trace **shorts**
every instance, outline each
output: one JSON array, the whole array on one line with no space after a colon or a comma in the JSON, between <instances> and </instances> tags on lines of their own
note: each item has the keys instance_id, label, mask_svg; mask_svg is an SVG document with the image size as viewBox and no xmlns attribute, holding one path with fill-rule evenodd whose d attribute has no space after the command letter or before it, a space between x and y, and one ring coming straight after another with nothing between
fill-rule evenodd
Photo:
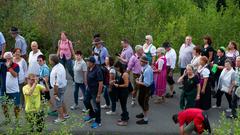
<instances>
[{"instance_id":1,"label":"shorts","mask_svg":"<svg viewBox=\"0 0 240 135\"><path fill-rule=\"evenodd\" d=\"M16 106L19 106L20 104L20 93L18 92L14 93L6 93L6 95L9 101L10 99L13 103L14 102L15 107Z\"/></svg>"},{"instance_id":2,"label":"shorts","mask_svg":"<svg viewBox=\"0 0 240 135\"><path fill-rule=\"evenodd\" d=\"M62 107L62 105L64 102L64 95L66 88L66 87L62 88L58 88L58 95L57 95L59 99L58 101L55 97L56 103L56 107L58 108Z\"/></svg>"},{"instance_id":3,"label":"shorts","mask_svg":"<svg viewBox=\"0 0 240 135\"><path fill-rule=\"evenodd\" d=\"M138 74L131 73L130 75L130 79L133 89L134 90L138 90L139 88L137 84L136 86L136 79L140 77L140 75Z\"/></svg>"},{"instance_id":4,"label":"shorts","mask_svg":"<svg viewBox=\"0 0 240 135\"><path fill-rule=\"evenodd\" d=\"M175 84L175 82L173 78L173 74L172 76L169 76L169 74L172 69L171 69L169 65L167 68L167 82L170 86L171 85ZM172 70L172 72L173 72L173 71Z\"/></svg>"},{"instance_id":5,"label":"shorts","mask_svg":"<svg viewBox=\"0 0 240 135\"><path fill-rule=\"evenodd\" d=\"M149 109L149 100L151 93L150 87L142 86L140 86L138 97L138 100L139 104L141 107L143 111L148 111Z\"/></svg>"}]
</instances>

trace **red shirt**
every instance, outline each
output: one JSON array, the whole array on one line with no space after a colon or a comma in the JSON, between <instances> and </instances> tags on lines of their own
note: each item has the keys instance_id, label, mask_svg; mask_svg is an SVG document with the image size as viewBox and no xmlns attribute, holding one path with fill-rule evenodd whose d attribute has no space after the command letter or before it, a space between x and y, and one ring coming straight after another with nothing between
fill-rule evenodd
<instances>
[{"instance_id":1,"label":"red shirt","mask_svg":"<svg viewBox=\"0 0 240 135\"><path fill-rule=\"evenodd\" d=\"M182 126L186 123L187 124L188 124L193 121L196 129L196 132L200 134L204 131L204 126L203 124L204 118L202 114L203 110L195 108L190 108L192 109L187 109L183 111L181 111L178 115L178 117L179 125Z\"/></svg>"}]
</instances>

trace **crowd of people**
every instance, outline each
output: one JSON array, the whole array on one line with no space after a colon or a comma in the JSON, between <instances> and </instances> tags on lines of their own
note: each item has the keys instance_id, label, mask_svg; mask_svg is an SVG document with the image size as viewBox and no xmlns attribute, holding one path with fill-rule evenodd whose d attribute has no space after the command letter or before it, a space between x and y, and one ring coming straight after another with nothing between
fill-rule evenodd
<instances>
[{"instance_id":1,"label":"crowd of people","mask_svg":"<svg viewBox=\"0 0 240 135\"><path fill-rule=\"evenodd\" d=\"M211 108L220 108L222 96L224 93L229 104L227 111L232 113L232 117L237 118L236 114L237 102L240 97L240 73L240 58L236 42L230 41L227 47L222 46L215 51L211 37L207 36L203 37L203 46L197 46L193 44L191 36L187 36L179 51L178 64L177 61L177 54L170 42L164 42L157 48L153 44L153 39L151 35L146 35L144 45L136 45L133 50L128 39L124 39L119 42L122 48L120 52L113 55L108 52L107 46L100 36L100 34L94 34L92 41L92 52L87 59L84 59L82 50L75 50L73 44L64 31L60 33L57 52L49 55L48 61L52 68L51 71L48 66L46 57L40 50L36 41L31 41L31 53L27 54L28 46L24 38L20 34L18 28L12 27L10 31L11 35L15 40L15 48L11 51L6 51L6 42L2 33L0 33L0 56L1 96L5 96L14 101L15 106L14 110L16 118L21 110L24 110L27 116L32 116L38 118L40 124L44 122L42 110L40 106L43 100L47 102L50 108L49 115L57 115L57 119L53 122L58 123L63 122L70 117L64 99L65 92L69 89L67 88L66 69L69 73L74 84L73 99L73 105L69 107L71 110L80 109L79 99L83 101L84 107L82 111L88 111L89 115L83 118L87 122L92 122L91 127L96 128L101 127L101 110L107 110L106 115L115 115L117 103L119 100L122 112L121 117L117 122L118 126L127 126L129 118L129 114L127 106L129 96L131 99L131 105L135 106L137 100L142 111L136 115L137 120L136 125L148 124L149 108L154 109L149 106L149 100L152 95L154 99L154 103L161 104L165 102L166 98L173 99L176 93L174 89L175 81L173 76L177 63L180 70L180 77L177 82L181 84L182 93L180 97L179 106L182 110L193 108L198 108L201 110L192 110L200 113ZM8 102L3 104L4 114L8 122L10 120L7 106ZM212 97L216 99L216 105L212 105L211 101ZM176 114L174 119L177 124L178 119ZM101 96L103 95L105 103L102 103ZM40 126L36 131L41 131L43 127ZM167 92L167 85L169 85L169 92ZM31 123L31 117L27 119ZM79 89L81 89L80 93L79 97Z\"/></svg>"}]
</instances>

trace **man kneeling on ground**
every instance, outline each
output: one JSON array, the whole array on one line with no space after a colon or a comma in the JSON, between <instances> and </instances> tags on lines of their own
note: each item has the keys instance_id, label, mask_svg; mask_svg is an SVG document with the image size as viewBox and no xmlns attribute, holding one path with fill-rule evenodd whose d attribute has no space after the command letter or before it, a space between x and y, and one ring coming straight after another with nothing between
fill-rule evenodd
<instances>
[{"instance_id":1,"label":"man kneeling on ground","mask_svg":"<svg viewBox=\"0 0 240 135\"><path fill-rule=\"evenodd\" d=\"M180 112L179 113L172 116L172 118L175 123L175 124L179 123L180 135L188 135L192 133L194 131L198 133L198 134L202 134L205 130L211 133L210 123L209 123L207 114L205 114L205 112L203 110L195 108L190 108L185 110L184 110ZM185 128L184 125L184 124L186 124Z\"/></svg>"}]
</instances>

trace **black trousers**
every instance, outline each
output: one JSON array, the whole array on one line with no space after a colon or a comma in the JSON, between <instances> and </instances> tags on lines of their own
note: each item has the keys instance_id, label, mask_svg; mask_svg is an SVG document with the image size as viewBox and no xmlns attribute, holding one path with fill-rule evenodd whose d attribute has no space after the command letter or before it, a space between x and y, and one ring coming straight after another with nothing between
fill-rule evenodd
<instances>
[{"instance_id":1,"label":"black trousers","mask_svg":"<svg viewBox=\"0 0 240 135\"><path fill-rule=\"evenodd\" d=\"M223 94L225 94L226 97L229 105L229 108L232 108L232 103L231 105L232 100L232 96L227 93L220 90L218 90L216 96L217 99L216 104L217 106L221 106L221 103Z\"/></svg>"},{"instance_id":2,"label":"black trousers","mask_svg":"<svg viewBox=\"0 0 240 135\"><path fill-rule=\"evenodd\" d=\"M238 102L240 98L235 94L235 89L232 96L232 113L233 117L237 118L237 111L236 110L238 106Z\"/></svg>"},{"instance_id":3,"label":"black trousers","mask_svg":"<svg viewBox=\"0 0 240 135\"><path fill-rule=\"evenodd\" d=\"M121 118L122 121L128 121L129 119L129 114L127 110L127 102L129 91L127 88L122 88L124 89L118 89L118 96L120 103L122 111Z\"/></svg>"}]
</instances>

